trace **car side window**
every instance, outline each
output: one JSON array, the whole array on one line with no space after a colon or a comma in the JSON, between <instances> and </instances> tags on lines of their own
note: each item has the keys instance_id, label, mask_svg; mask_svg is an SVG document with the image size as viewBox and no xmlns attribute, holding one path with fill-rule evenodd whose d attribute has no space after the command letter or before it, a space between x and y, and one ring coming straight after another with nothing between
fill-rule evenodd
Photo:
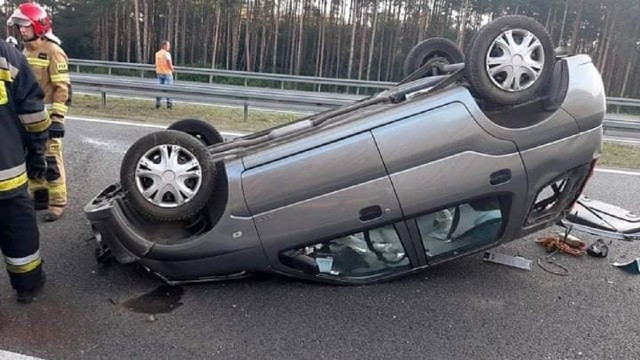
<instances>
[{"instance_id":1,"label":"car side window","mask_svg":"<svg viewBox=\"0 0 640 360\"><path fill-rule=\"evenodd\" d=\"M466 251L497 241L501 237L503 226L503 210L498 196L491 196L446 208L421 216L416 219L421 239L427 255L430 259L441 256L454 256Z\"/></svg>"},{"instance_id":2,"label":"car side window","mask_svg":"<svg viewBox=\"0 0 640 360\"><path fill-rule=\"evenodd\" d=\"M328 241L312 245L299 249L303 254L314 259L318 266L321 274L339 277L353 278L368 277L392 271L410 266L410 262L393 224L381 227L367 230Z\"/></svg>"}]
</instances>

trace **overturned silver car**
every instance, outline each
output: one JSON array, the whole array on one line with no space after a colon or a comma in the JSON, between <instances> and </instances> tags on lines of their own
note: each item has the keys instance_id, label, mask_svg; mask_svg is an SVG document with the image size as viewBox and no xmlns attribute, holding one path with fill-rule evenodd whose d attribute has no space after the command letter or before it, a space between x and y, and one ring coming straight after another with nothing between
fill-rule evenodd
<instances>
[{"instance_id":1,"label":"overturned silver car","mask_svg":"<svg viewBox=\"0 0 640 360\"><path fill-rule=\"evenodd\" d=\"M329 283L366 283L393 278L517 239L562 221L574 206L593 170L601 148L605 95L600 75L587 55L557 57L544 27L523 15L500 18L482 28L463 55L451 41L433 38L415 46L404 65L409 77L395 87L359 102L226 142L210 124L195 120L178 121L167 130L149 134L133 144L123 159L119 182L99 193L84 209L97 235L99 259L110 254L122 263L137 262L171 283L225 279L263 271Z\"/></svg>"}]
</instances>

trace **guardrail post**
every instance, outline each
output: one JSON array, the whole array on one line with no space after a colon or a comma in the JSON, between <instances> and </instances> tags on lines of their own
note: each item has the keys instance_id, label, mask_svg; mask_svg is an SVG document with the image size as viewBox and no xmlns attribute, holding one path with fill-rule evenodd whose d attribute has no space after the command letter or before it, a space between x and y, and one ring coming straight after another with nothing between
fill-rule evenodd
<instances>
[{"instance_id":1,"label":"guardrail post","mask_svg":"<svg viewBox=\"0 0 640 360\"><path fill-rule=\"evenodd\" d=\"M212 83L213 81L213 75L209 75L209 83Z\"/></svg>"},{"instance_id":2,"label":"guardrail post","mask_svg":"<svg viewBox=\"0 0 640 360\"><path fill-rule=\"evenodd\" d=\"M111 76L112 74L112 69L110 66L108 69L108 75Z\"/></svg>"},{"instance_id":3,"label":"guardrail post","mask_svg":"<svg viewBox=\"0 0 640 360\"><path fill-rule=\"evenodd\" d=\"M101 109L105 109L106 108L107 100L106 96L106 92L102 91L101 92Z\"/></svg>"},{"instance_id":4,"label":"guardrail post","mask_svg":"<svg viewBox=\"0 0 640 360\"><path fill-rule=\"evenodd\" d=\"M144 70L140 70L140 77L143 78L144 78Z\"/></svg>"},{"instance_id":5,"label":"guardrail post","mask_svg":"<svg viewBox=\"0 0 640 360\"><path fill-rule=\"evenodd\" d=\"M247 87L248 83L247 78L245 78L244 81L244 86Z\"/></svg>"},{"instance_id":6,"label":"guardrail post","mask_svg":"<svg viewBox=\"0 0 640 360\"><path fill-rule=\"evenodd\" d=\"M244 120L245 122L248 121L248 101L246 97L244 100Z\"/></svg>"}]
</instances>

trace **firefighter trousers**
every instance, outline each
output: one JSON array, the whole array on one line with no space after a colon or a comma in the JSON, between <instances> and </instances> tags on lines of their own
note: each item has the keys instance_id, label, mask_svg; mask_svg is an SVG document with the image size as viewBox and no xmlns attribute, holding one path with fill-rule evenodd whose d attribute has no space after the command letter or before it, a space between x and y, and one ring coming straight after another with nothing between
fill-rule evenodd
<instances>
[{"instance_id":1,"label":"firefighter trousers","mask_svg":"<svg viewBox=\"0 0 640 360\"><path fill-rule=\"evenodd\" d=\"M39 249L39 232L34 207L26 191L22 191L18 196L0 200L0 250L2 251L12 287L18 291L28 291L37 287L42 280L42 262Z\"/></svg>"},{"instance_id":2,"label":"firefighter trousers","mask_svg":"<svg viewBox=\"0 0 640 360\"><path fill-rule=\"evenodd\" d=\"M41 180L29 180L29 192L32 198L35 191L46 189L48 190L49 206L65 207L67 203L67 196L66 177L63 158L63 142L62 138L54 138L47 141L46 157L47 165L47 169L45 179Z\"/></svg>"}]
</instances>

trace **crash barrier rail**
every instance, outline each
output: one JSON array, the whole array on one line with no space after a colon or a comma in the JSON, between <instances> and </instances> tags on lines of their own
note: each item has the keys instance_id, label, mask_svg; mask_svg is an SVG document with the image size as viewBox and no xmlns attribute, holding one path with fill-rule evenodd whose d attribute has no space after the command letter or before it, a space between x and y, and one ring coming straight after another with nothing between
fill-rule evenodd
<instances>
[{"instance_id":1,"label":"crash barrier rail","mask_svg":"<svg viewBox=\"0 0 640 360\"><path fill-rule=\"evenodd\" d=\"M615 111L616 113L620 113L620 108L623 107L636 107L640 108L640 99L625 98L615 97L610 97L608 98L607 99L607 105L611 107L615 107Z\"/></svg>"},{"instance_id":2,"label":"crash barrier rail","mask_svg":"<svg viewBox=\"0 0 640 360\"><path fill-rule=\"evenodd\" d=\"M208 83L213 83L214 77L235 78L240 78L244 80L244 86L248 87L248 80L260 80L280 83L280 88L284 89L286 83L292 83L312 85L314 90L318 92L322 90L322 85L329 86L338 86L346 88L352 87L356 89L356 94L360 94L360 89L387 89L392 87L397 83L393 82L346 79L341 79L321 77L280 74L223 70L216 69L178 66L174 75L176 81L182 74L191 75L208 76ZM70 63L77 73L81 73L81 68L102 69L109 76L113 75L113 69L117 69L138 72L143 79L148 75L155 77L155 66L150 64L119 62L81 59L70 59ZM615 113L620 113L621 107L640 107L640 99L635 99L615 97L607 98L608 105L615 109Z\"/></svg>"},{"instance_id":3,"label":"crash barrier rail","mask_svg":"<svg viewBox=\"0 0 640 360\"><path fill-rule=\"evenodd\" d=\"M227 85L215 85L192 82L181 82L172 86L157 84L154 79L140 79L128 77L104 76L72 73L71 78L75 91L89 93L97 93L101 95L103 108L107 105L107 94L136 98L170 97L174 99L195 103L242 106L244 110L244 119L248 119L249 106L263 109L284 110L313 113L333 108L363 99L365 96L357 95L293 90L283 90ZM637 117L623 114L616 114L608 113L605 119L605 131L612 133L633 133L640 137L640 122ZM613 105L640 107L640 99L614 98L607 98L608 104Z\"/></svg>"},{"instance_id":4,"label":"crash barrier rail","mask_svg":"<svg viewBox=\"0 0 640 360\"><path fill-rule=\"evenodd\" d=\"M356 93L360 94L360 89L387 89L392 87L397 83L391 82L334 78L266 73L224 70L204 68L177 66L174 75L175 80L184 75L193 75L208 76L208 83L213 83L214 77L235 78L239 78L244 80L244 86L248 86L248 80L260 80L280 83L280 88L284 89L286 83L310 84L317 91L321 91L321 85L346 87L344 88L352 87L356 89ZM75 59L70 59L69 63L76 73L81 73L81 67L100 68L106 70L107 75L113 75L113 69L131 70L139 72L140 77L144 78L147 74L155 76L155 66L150 64L131 63L93 60Z\"/></svg>"},{"instance_id":5,"label":"crash barrier rail","mask_svg":"<svg viewBox=\"0 0 640 360\"><path fill-rule=\"evenodd\" d=\"M179 100L195 103L244 106L246 120L248 113L249 106L267 109L303 112L317 112L333 108L360 100L363 96L346 94L324 93L307 91L283 90L227 85L214 85L192 82L182 82L172 85L162 85L151 79L140 79L124 77L88 75L75 73L71 75L74 92L97 93L101 95L101 103L103 107L107 105L107 94L122 96L143 98L168 97Z\"/></svg>"}]
</instances>

